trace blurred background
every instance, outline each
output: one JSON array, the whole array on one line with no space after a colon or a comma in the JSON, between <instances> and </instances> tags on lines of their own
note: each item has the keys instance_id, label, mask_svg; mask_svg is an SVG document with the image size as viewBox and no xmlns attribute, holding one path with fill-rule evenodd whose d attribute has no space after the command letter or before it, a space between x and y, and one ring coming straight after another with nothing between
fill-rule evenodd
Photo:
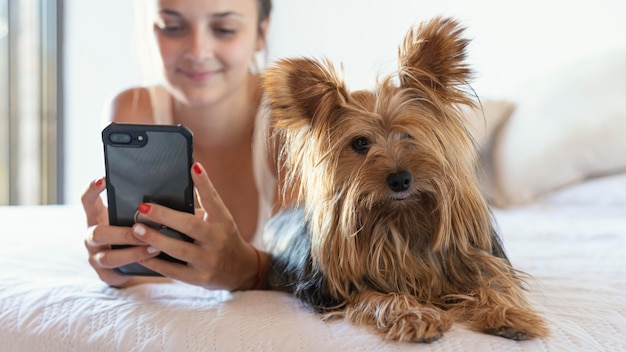
<instances>
[{"instance_id":1,"label":"blurred background","mask_svg":"<svg viewBox=\"0 0 626 352\"><path fill-rule=\"evenodd\" d=\"M102 111L114 94L127 87L146 83L135 54L133 35L133 2L142 0L0 0L0 204L36 204L79 203L80 194L90 181L104 175L104 169L100 133L103 126ZM473 87L481 98L508 99L518 86L561 67L566 67L582 60L626 48L626 2L622 0L531 0L520 2L489 0L459 0L437 1L405 0L320 0L316 1L274 0L274 9L270 31L268 54L269 61L288 56L327 57L338 65L342 64L348 86L354 89L372 87L377 75L395 70L397 49L404 35L413 25L437 15L454 16L468 27L467 35L471 40L469 61L477 72Z\"/></svg>"}]
</instances>

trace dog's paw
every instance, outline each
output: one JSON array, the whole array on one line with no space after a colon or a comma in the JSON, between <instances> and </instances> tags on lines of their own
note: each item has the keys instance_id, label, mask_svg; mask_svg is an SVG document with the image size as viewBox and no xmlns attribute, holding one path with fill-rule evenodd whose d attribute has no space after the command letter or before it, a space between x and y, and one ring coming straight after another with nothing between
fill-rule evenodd
<instances>
[{"instance_id":1,"label":"dog's paw","mask_svg":"<svg viewBox=\"0 0 626 352\"><path fill-rule=\"evenodd\" d=\"M387 317L388 324L381 326L379 321L378 327L382 329L386 339L410 342L416 342L431 343L441 338L446 331L450 330L452 322L448 315L441 311L433 308L422 307L402 312L396 312L397 316L391 316Z\"/></svg>"},{"instance_id":2,"label":"dog's paw","mask_svg":"<svg viewBox=\"0 0 626 352\"><path fill-rule=\"evenodd\" d=\"M497 328L489 328L484 331L485 333L502 337L518 341L530 339L528 331L522 330L517 330L507 326L502 326Z\"/></svg>"},{"instance_id":3,"label":"dog's paw","mask_svg":"<svg viewBox=\"0 0 626 352\"><path fill-rule=\"evenodd\" d=\"M533 312L512 310L507 312L505 319L506 321L499 325L484 328L483 330L485 333L502 337L518 341L536 338L546 337L549 333L545 325L545 321Z\"/></svg>"},{"instance_id":4,"label":"dog's paw","mask_svg":"<svg viewBox=\"0 0 626 352\"><path fill-rule=\"evenodd\" d=\"M357 325L368 326L376 330L384 339L411 342L420 342L431 343L442 337L444 332L448 331L452 325L452 320L449 314L440 309L430 306L421 305L415 297L394 293L385 294L371 291L363 293L355 303L347 306L344 315L346 319Z\"/></svg>"}]
</instances>

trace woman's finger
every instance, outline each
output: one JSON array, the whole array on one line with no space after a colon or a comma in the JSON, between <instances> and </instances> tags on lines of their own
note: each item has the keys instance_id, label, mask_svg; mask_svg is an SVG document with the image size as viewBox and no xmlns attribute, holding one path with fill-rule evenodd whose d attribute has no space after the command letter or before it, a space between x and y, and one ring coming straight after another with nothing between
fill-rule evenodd
<instances>
[{"instance_id":1,"label":"woman's finger","mask_svg":"<svg viewBox=\"0 0 626 352\"><path fill-rule=\"evenodd\" d=\"M200 163L196 162L192 165L191 174L196 190L196 194L201 207L206 213L207 220L221 222L226 221L230 221L231 215L209 178L207 173Z\"/></svg>"},{"instance_id":2,"label":"woman's finger","mask_svg":"<svg viewBox=\"0 0 626 352\"><path fill-rule=\"evenodd\" d=\"M206 241L205 229L203 227L207 224L204 220L204 218L197 214L192 214L175 210L153 203L141 203L138 208L138 214L135 222L146 225L147 229L151 223L165 226L170 229L185 234L197 242L202 242ZM177 239L182 241L182 238Z\"/></svg>"},{"instance_id":3,"label":"woman's finger","mask_svg":"<svg viewBox=\"0 0 626 352\"><path fill-rule=\"evenodd\" d=\"M131 247L125 248L101 250L91 256L90 259L92 266L101 269L112 269L137 262L157 256L161 252L157 249L150 246L133 246Z\"/></svg>"},{"instance_id":4,"label":"woman's finger","mask_svg":"<svg viewBox=\"0 0 626 352\"><path fill-rule=\"evenodd\" d=\"M81 196L81 202L86 215L87 223L88 226L92 226L98 224L108 224L107 212L100 196L100 194L106 187L105 178L101 178L91 182Z\"/></svg>"},{"instance_id":5,"label":"woman's finger","mask_svg":"<svg viewBox=\"0 0 626 352\"><path fill-rule=\"evenodd\" d=\"M193 264L201 261L206 260L203 249L196 244L188 242L175 238L170 237L143 224L135 224L133 227L133 232L136 237L144 243L148 245L159 249L174 258Z\"/></svg>"},{"instance_id":6,"label":"woman's finger","mask_svg":"<svg viewBox=\"0 0 626 352\"><path fill-rule=\"evenodd\" d=\"M102 225L96 225L88 228L88 232L85 241L85 245L90 252L96 251L100 248L107 248L113 245L146 245L144 242L140 241L137 237L132 234L132 229L129 227Z\"/></svg>"}]
</instances>

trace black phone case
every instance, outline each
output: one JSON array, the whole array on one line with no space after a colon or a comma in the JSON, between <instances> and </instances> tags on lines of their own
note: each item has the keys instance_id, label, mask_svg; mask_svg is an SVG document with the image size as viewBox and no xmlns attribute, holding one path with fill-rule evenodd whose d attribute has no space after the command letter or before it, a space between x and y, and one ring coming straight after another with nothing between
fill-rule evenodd
<instances>
[{"instance_id":1,"label":"black phone case","mask_svg":"<svg viewBox=\"0 0 626 352\"><path fill-rule=\"evenodd\" d=\"M194 214L194 193L190 170L193 163L193 133L183 125L160 125L117 123L111 123L101 132L104 151L109 221L110 225L131 226L135 223L138 205L142 203L156 203L173 209ZM159 276L161 275L137 263L116 268L117 272L126 275ZM157 229L165 235L185 241L193 241L188 236L162 225L146 222L147 225ZM162 252L159 256L162 259L185 264L185 263ZM125 247L119 245L112 248Z\"/></svg>"}]
</instances>

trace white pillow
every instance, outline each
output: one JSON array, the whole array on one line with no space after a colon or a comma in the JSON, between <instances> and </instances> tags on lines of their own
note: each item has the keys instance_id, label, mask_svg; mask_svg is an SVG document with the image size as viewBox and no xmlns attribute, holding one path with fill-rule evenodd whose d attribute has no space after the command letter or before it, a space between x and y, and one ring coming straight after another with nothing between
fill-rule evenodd
<instances>
[{"instance_id":1,"label":"white pillow","mask_svg":"<svg viewBox=\"0 0 626 352\"><path fill-rule=\"evenodd\" d=\"M488 194L493 205L507 207L530 202L542 195L564 186L574 184L593 177L626 171L626 51L583 62L568 69L540 79L524 87L515 98L516 108L508 122L493 137L493 149L485 168L489 174L486 180L492 188Z\"/></svg>"}]
</instances>

